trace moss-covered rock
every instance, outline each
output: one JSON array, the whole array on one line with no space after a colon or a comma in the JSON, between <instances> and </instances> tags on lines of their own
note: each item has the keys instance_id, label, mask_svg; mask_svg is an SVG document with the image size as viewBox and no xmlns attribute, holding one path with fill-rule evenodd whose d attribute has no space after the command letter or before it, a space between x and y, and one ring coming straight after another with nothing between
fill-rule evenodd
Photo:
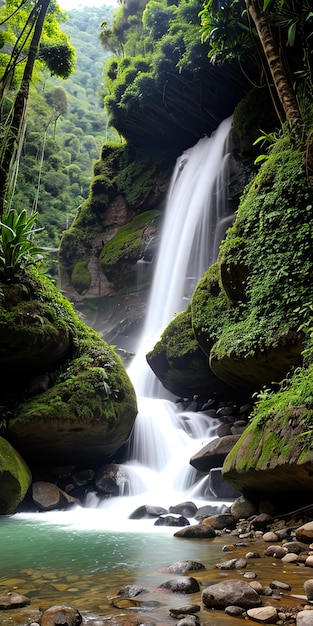
<instances>
[{"instance_id":1,"label":"moss-covered rock","mask_svg":"<svg viewBox=\"0 0 313 626\"><path fill-rule=\"evenodd\" d=\"M11 514L15 512L18 506L23 500L31 483L31 473L28 467L17 451L2 437L0 437L0 515Z\"/></svg>"},{"instance_id":2,"label":"moss-covered rock","mask_svg":"<svg viewBox=\"0 0 313 626\"><path fill-rule=\"evenodd\" d=\"M312 265L309 253L313 215L313 202L312 191L307 184L303 151L294 147L287 131L278 138L255 178L247 187L240 203L234 224L228 231L219 253L217 265L208 272L197 288L192 301L192 322L198 341L210 359L210 367L216 376L235 388L252 392L283 378L291 368L302 364L303 333L298 330L302 320L301 307L313 298L313 288L311 278Z\"/></svg>"},{"instance_id":3,"label":"moss-covered rock","mask_svg":"<svg viewBox=\"0 0 313 626\"><path fill-rule=\"evenodd\" d=\"M8 426L8 437L29 462L41 466L48 466L52 464L73 464L80 467L96 467L100 463L112 456L128 438L136 416L136 399L134 390L120 358L101 338L98 334L81 323L77 323L75 332L73 357L57 378L55 384L43 394L29 399L19 406Z\"/></svg>"},{"instance_id":4,"label":"moss-covered rock","mask_svg":"<svg viewBox=\"0 0 313 626\"><path fill-rule=\"evenodd\" d=\"M50 281L41 279L33 272L29 272L20 277L20 282L10 283L1 283L0 318L0 363L2 374L2 399L5 403L8 381L12 387L12 391L18 394L18 388L25 386L25 380L38 374L46 372L68 357L71 351L74 322L69 310L69 305ZM25 373L21 381L21 372Z\"/></svg>"},{"instance_id":5,"label":"moss-covered rock","mask_svg":"<svg viewBox=\"0 0 313 626\"><path fill-rule=\"evenodd\" d=\"M2 409L8 420L6 436L32 467L55 464L73 464L85 467L97 465L116 452L129 436L137 412L135 392L120 358L98 333L92 330L81 321L70 304L49 280L31 272L25 273L23 288L2 285L4 297L0 310L1 322L0 329L8 327L14 318L14 326L10 328L10 343L2 344L1 359L9 364L1 378ZM25 303L33 321L30 328L25 329ZM49 337L56 334L63 349L57 352Z\"/></svg>"},{"instance_id":6,"label":"moss-covered rock","mask_svg":"<svg viewBox=\"0 0 313 626\"><path fill-rule=\"evenodd\" d=\"M191 309L190 304L185 311L176 315L163 333L161 338L152 351L147 354L147 360L149 365L163 385L167 389L177 396L192 397L196 392L203 400L221 393L225 396L230 395L230 389L212 373L208 367L207 358L196 339L191 325Z\"/></svg>"},{"instance_id":7,"label":"moss-covered rock","mask_svg":"<svg viewBox=\"0 0 313 626\"><path fill-rule=\"evenodd\" d=\"M286 380L276 392L268 390L262 392L252 414L250 423L225 460L223 467L223 477L247 497L258 501L269 499L288 510L291 500L295 508L299 504L310 503L313 484L313 365L296 370L293 376Z\"/></svg>"}]
</instances>

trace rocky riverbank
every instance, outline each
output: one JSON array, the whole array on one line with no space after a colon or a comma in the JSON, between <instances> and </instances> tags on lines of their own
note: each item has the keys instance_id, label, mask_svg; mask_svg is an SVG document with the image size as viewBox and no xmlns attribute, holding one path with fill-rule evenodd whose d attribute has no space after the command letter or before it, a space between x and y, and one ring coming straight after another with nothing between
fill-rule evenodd
<instances>
[{"instance_id":1,"label":"rocky riverbank","mask_svg":"<svg viewBox=\"0 0 313 626\"><path fill-rule=\"evenodd\" d=\"M198 523L179 529L173 536L179 540L192 536L203 544L203 561L189 559L171 563L169 554L164 554L164 567L159 570L163 577L163 583L150 585L150 576L146 576L146 584L135 584L133 577L121 576L119 590L114 585L101 593L101 588L88 588L90 607L86 606L86 597L76 595L75 603L64 603L64 592L74 592L74 588L62 581L62 571L54 578L50 576L49 584L55 588L55 603L48 607L45 597L38 602L34 592L35 578L30 586L32 590L24 595L18 584L22 584L18 577L6 581L8 586L4 593L5 579L1 579L0 604L0 624L16 626L103 626L109 623L120 626L160 625L189 626L233 626L244 619L246 623L268 623L283 626L313 626L313 505L274 518L266 513L259 513L235 520L245 503L239 498L239 504L235 501L228 511L205 518ZM207 565L207 554L216 546L221 557L213 564ZM89 584L77 571L76 592L83 581ZM29 579L35 574L29 571Z\"/></svg>"}]
</instances>

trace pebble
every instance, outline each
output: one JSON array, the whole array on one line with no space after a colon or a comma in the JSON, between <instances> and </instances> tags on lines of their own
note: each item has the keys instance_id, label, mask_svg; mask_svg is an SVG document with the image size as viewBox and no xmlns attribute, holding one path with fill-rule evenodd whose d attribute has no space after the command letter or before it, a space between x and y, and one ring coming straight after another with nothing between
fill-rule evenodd
<instances>
[{"instance_id":1,"label":"pebble","mask_svg":"<svg viewBox=\"0 0 313 626\"><path fill-rule=\"evenodd\" d=\"M225 608L225 613L231 616L237 617L238 616L242 616L245 611L246 610L241 607L231 605Z\"/></svg>"},{"instance_id":2,"label":"pebble","mask_svg":"<svg viewBox=\"0 0 313 626\"><path fill-rule=\"evenodd\" d=\"M288 584L280 581L274 580L274 581L269 584L271 585L269 585L271 589L278 589L282 591L289 591L291 590L291 586Z\"/></svg>"},{"instance_id":3,"label":"pebble","mask_svg":"<svg viewBox=\"0 0 313 626\"><path fill-rule=\"evenodd\" d=\"M245 572L243 576L244 578L253 580L254 579L258 576L257 575L255 572Z\"/></svg>"},{"instance_id":4,"label":"pebble","mask_svg":"<svg viewBox=\"0 0 313 626\"><path fill-rule=\"evenodd\" d=\"M249 609L247 611L247 616L257 621L264 623L275 623L277 619L277 611L275 607L269 606L263 606L265 607L260 607Z\"/></svg>"},{"instance_id":5,"label":"pebble","mask_svg":"<svg viewBox=\"0 0 313 626\"><path fill-rule=\"evenodd\" d=\"M279 540L279 538L277 534L271 531L264 533L262 538L264 542L270 543L275 542Z\"/></svg>"}]
</instances>

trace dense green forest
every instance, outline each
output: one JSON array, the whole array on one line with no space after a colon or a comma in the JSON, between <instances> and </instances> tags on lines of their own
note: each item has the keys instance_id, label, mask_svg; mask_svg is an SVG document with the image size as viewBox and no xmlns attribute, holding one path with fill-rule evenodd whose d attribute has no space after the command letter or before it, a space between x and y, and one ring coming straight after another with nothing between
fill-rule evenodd
<instances>
[{"instance_id":1,"label":"dense green forest","mask_svg":"<svg viewBox=\"0 0 313 626\"><path fill-rule=\"evenodd\" d=\"M38 211L38 225L45 228L37 236L43 246L58 248L61 232L69 226L82 200L88 196L93 160L98 158L101 145L106 138L113 138L117 136L113 129L108 129L107 119L103 105L103 64L110 53L104 50L99 41L100 25L103 19L112 21L113 11L112 7L100 7L74 9L69 12L66 20L62 22L62 31L68 35L76 53L76 61L75 70L64 80L56 76L50 76L46 71L39 76L31 88L27 113L27 120L19 167L12 200L12 204L17 211L24 209ZM50 272L56 262L56 256L51 255Z\"/></svg>"}]
</instances>

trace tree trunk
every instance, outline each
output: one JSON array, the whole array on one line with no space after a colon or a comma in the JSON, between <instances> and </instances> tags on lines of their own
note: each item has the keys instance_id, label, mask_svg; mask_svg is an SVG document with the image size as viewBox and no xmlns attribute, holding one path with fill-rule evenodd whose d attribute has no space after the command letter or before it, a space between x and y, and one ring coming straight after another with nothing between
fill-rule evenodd
<instances>
[{"instance_id":1,"label":"tree trunk","mask_svg":"<svg viewBox=\"0 0 313 626\"><path fill-rule=\"evenodd\" d=\"M11 165L17 149L23 126L30 85L35 61L37 57L40 40L46 14L50 0L39 0L37 4L38 10L38 14L30 47L21 83L14 102L12 117L9 130L4 148L0 166L0 217L3 213L6 193L8 189Z\"/></svg>"},{"instance_id":2,"label":"tree trunk","mask_svg":"<svg viewBox=\"0 0 313 626\"><path fill-rule=\"evenodd\" d=\"M289 82L285 68L280 55L279 47L272 33L269 19L265 12L263 12L258 0L245 0L248 11L256 27L271 74L278 97L281 103L287 120L292 130L296 130L302 123L302 118L294 92Z\"/></svg>"}]
</instances>

